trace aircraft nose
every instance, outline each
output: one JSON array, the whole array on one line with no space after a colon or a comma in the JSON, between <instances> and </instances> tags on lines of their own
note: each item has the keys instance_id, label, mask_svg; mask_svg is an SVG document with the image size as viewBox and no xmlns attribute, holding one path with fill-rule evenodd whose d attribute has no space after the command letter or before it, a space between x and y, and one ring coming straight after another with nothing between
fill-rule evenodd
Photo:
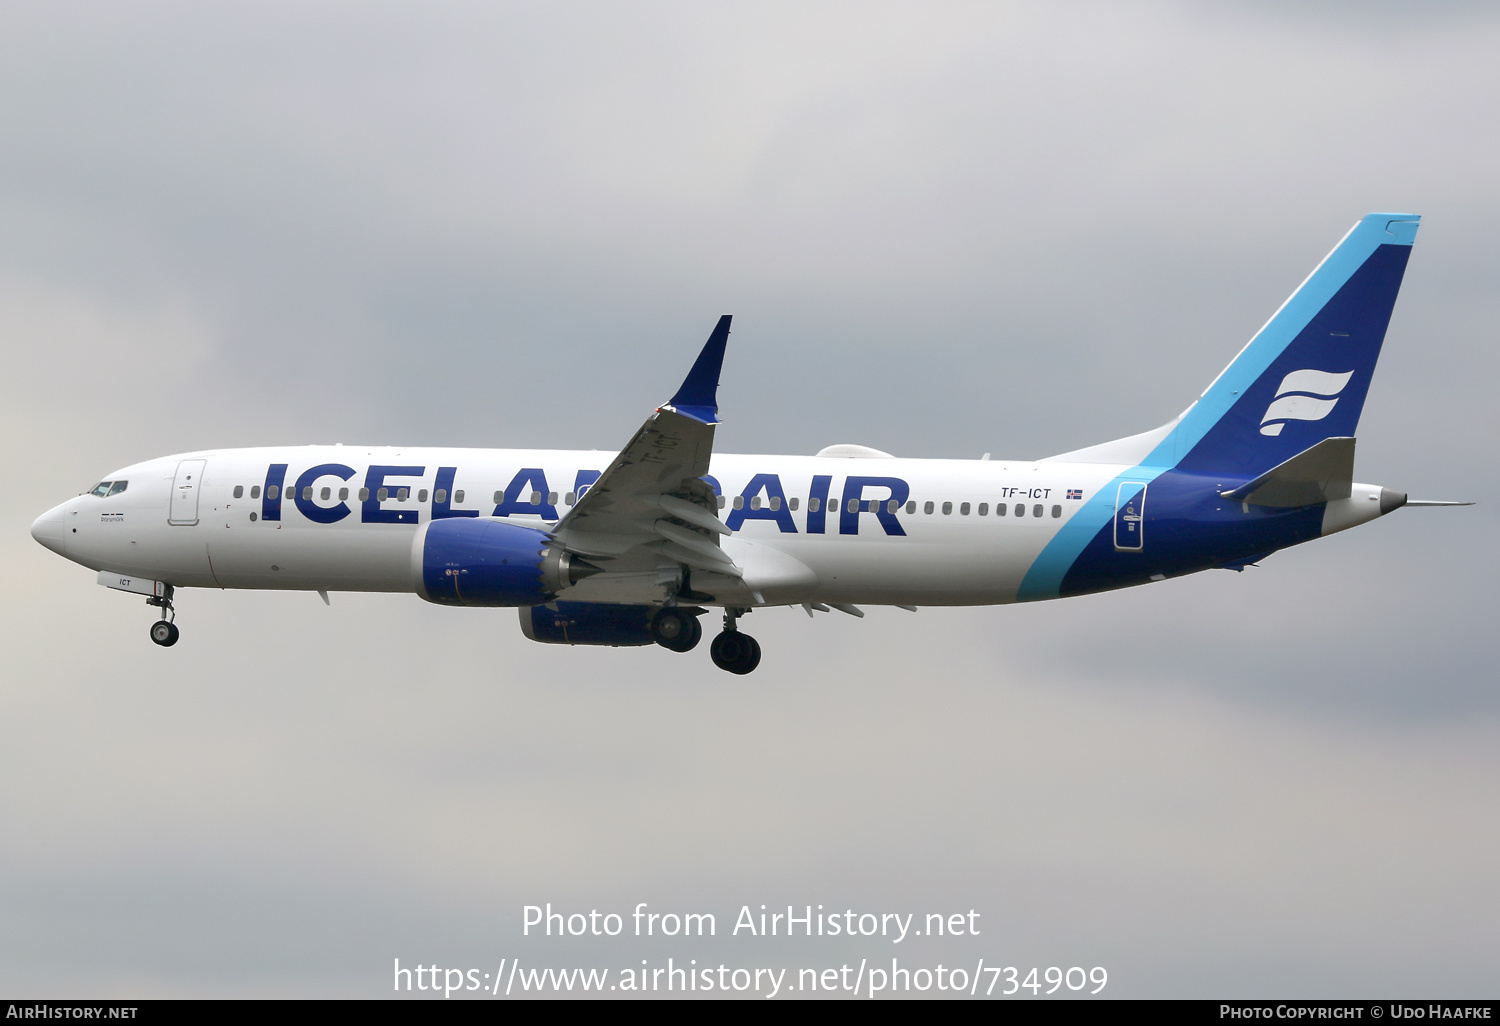
<instances>
[{"instance_id":1,"label":"aircraft nose","mask_svg":"<svg viewBox=\"0 0 1500 1026\"><path fill-rule=\"evenodd\" d=\"M36 519L31 526L31 534L38 543L60 555L65 555L65 528L63 508L59 505Z\"/></svg>"}]
</instances>

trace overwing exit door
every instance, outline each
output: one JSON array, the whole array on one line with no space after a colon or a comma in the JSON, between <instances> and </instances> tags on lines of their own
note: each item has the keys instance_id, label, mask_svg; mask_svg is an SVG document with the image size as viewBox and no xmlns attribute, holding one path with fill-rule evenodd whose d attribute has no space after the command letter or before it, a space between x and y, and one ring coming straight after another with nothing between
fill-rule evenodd
<instances>
[{"instance_id":1,"label":"overwing exit door","mask_svg":"<svg viewBox=\"0 0 1500 1026\"><path fill-rule=\"evenodd\" d=\"M197 525L199 519L198 510L202 476L207 462L203 459L180 461L174 480L169 509L169 524L183 526Z\"/></svg>"}]
</instances>

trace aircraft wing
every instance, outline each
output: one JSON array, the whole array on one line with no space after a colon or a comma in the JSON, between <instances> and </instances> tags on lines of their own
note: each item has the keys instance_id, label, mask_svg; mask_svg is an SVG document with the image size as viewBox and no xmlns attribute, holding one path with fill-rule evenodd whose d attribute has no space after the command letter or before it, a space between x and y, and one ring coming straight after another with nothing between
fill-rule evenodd
<instances>
[{"instance_id":1,"label":"aircraft wing","mask_svg":"<svg viewBox=\"0 0 1500 1026\"><path fill-rule=\"evenodd\" d=\"M675 396L651 415L595 483L581 497L553 531L555 539L569 551L606 572L639 571L680 564L690 568L739 578L742 572L718 545L719 537L731 533L719 522L716 492L702 477L708 473L715 426L718 422L716 393L732 317L723 315Z\"/></svg>"}]
</instances>

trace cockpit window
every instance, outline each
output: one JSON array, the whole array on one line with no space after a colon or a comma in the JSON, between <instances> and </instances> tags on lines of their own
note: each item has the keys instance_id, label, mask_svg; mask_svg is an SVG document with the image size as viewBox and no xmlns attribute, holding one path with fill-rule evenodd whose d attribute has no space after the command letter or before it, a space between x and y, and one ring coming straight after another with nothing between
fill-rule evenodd
<instances>
[{"instance_id":1,"label":"cockpit window","mask_svg":"<svg viewBox=\"0 0 1500 1026\"><path fill-rule=\"evenodd\" d=\"M89 494L99 497L105 496L108 492L112 482L108 481L103 481L90 491Z\"/></svg>"},{"instance_id":2,"label":"cockpit window","mask_svg":"<svg viewBox=\"0 0 1500 1026\"><path fill-rule=\"evenodd\" d=\"M124 492L128 485L128 481L121 480L113 482L108 492L108 496L114 496Z\"/></svg>"}]
</instances>

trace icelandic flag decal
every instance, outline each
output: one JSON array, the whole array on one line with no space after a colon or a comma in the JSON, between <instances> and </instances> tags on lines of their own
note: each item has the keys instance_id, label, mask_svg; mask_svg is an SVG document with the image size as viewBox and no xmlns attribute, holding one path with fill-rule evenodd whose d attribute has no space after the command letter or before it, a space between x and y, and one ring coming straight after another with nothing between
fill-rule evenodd
<instances>
[{"instance_id":1,"label":"icelandic flag decal","mask_svg":"<svg viewBox=\"0 0 1500 1026\"><path fill-rule=\"evenodd\" d=\"M1081 500L1083 497L1083 491L1080 489L1068 489L1066 492L1066 498L1069 500Z\"/></svg>"}]
</instances>

